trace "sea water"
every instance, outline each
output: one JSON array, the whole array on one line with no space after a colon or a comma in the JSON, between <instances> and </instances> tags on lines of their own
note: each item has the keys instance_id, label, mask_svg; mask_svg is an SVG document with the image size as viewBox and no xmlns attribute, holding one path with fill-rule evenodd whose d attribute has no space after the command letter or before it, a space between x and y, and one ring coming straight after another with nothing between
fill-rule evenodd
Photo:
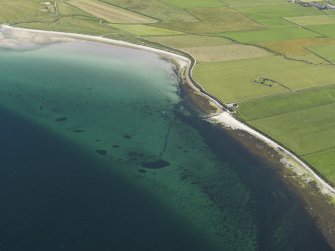
<instances>
[{"instance_id":1,"label":"sea water","mask_svg":"<svg viewBox=\"0 0 335 251\"><path fill-rule=\"evenodd\" d=\"M140 251L161 250L205 251L216 250L329 250L328 246L297 198L276 176L270 167L243 148L226 134L224 130L204 121L186 105L179 87L179 78L174 64L156 54L146 51L84 41L78 41L42 46L32 49L17 50L0 49L0 250L135 250Z\"/></svg>"}]
</instances>

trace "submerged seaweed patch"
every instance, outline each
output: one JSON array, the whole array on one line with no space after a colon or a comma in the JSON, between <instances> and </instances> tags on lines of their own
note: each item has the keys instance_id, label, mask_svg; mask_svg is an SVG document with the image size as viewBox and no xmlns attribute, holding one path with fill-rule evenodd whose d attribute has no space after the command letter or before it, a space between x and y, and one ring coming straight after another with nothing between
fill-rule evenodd
<instances>
[{"instance_id":1,"label":"submerged seaweed patch","mask_svg":"<svg viewBox=\"0 0 335 251\"><path fill-rule=\"evenodd\" d=\"M105 150L100 149L96 150L97 153L101 155L106 155L107 153L107 151Z\"/></svg>"},{"instance_id":2,"label":"submerged seaweed patch","mask_svg":"<svg viewBox=\"0 0 335 251\"><path fill-rule=\"evenodd\" d=\"M123 137L123 138L127 139L131 139L132 137L132 136L128 134L124 134Z\"/></svg>"},{"instance_id":3,"label":"submerged seaweed patch","mask_svg":"<svg viewBox=\"0 0 335 251\"><path fill-rule=\"evenodd\" d=\"M128 154L129 158L132 160L138 160L143 158L144 157L144 153L134 151L130 151Z\"/></svg>"},{"instance_id":4,"label":"submerged seaweed patch","mask_svg":"<svg viewBox=\"0 0 335 251\"><path fill-rule=\"evenodd\" d=\"M158 169L166 167L170 165L170 162L166 161L162 159L157 160L148 162L141 162L141 166L145 168L152 169Z\"/></svg>"},{"instance_id":5,"label":"submerged seaweed patch","mask_svg":"<svg viewBox=\"0 0 335 251\"><path fill-rule=\"evenodd\" d=\"M60 117L54 120L57 122L62 122L67 120L69 118L65 117Z\"/></svg>"}]
</instances>

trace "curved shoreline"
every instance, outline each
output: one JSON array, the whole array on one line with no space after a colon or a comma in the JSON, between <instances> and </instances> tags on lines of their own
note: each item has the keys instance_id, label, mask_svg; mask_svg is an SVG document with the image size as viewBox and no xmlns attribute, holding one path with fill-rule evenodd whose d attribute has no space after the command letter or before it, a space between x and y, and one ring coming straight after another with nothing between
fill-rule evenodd
<instances>
[{"instance_id":1,"label":"curved shoreline","mask_svg":"<svg viewBox=\"0 0 335 251\"><path fill-rule=\"evenodd\" d=\"M137 49L149 51L161 56L164 56L170 58L176 62L180 68L185 70L185 76L187 84L197 93L208 100L217 107L220 112L214 114L210 114L208 120L214 123L216 123L233 130L239 130L244 131L265 143L281 155L282 159L282 164L291 169L299 176L307 175L315 180L320 190L323 194L327 194L335 198L335 188L328 184L327 181L322 178L310 167L297 156L278 143L240 121L231 115L222 102L218 100L211 94L206 91L198 82L193 79L193 71L196 61L191 55L189 55L192 59L175 53L142 45L135 44L119 40L89 35L73 33L50 31L19 28L6 25L0 25L0 30L9 30L31 32L48 35L57 35L66 38L70 38L82 40L88 40Z\"/></svg>"},{"instance_id":2,"label":"curved shoreline","mask_svg":"<svg viewBox=\"0 0 335 251\"><path fill-rule=\"evenodd\" d=\"M152 52L175 63L179 67L182 77L183 83L188 87L197 95L199 95L216 108L216 112L211 112L204 118L213 123L217 124L231 131L237 136L241 130L249 135L265 144L269 149L273 149L279 155L281 164L285 168L294 172L300 180L295 179L288 185L293 187L297 185L296 190L302 193L301 198L307 203L306 210L310 211L315 204L309 204L308 199L304 198L303 194L311 193L302 188L300 189L299 181L301 180L307 185L310 181L314 181L321 193L331 197L335 202L335 189L322 178L310 167L297 156L281 145L265 135L237 119L228 111L223 103L215 98L215 96L207 92L198 82L193 79L193 70L197 60L187 53L179 52L182 54L188 55L188 57L176 53L141 45L139 45L123 41L96 36L72 33L38 30L12 27L7 25L0 25L0 43L1 41L1 31L31 32L37 34L43 34L47 36L45 41L37 41L37 44L47 44L51 42L64 41L69 41L69 38L76 40L84 40L137 49ZM329 244L335 248L335 239L332 235L333 230L328 227L328 220L331 221L332 216L325 214L325 220L318 224L325 237L329 240ZM325 203L329 203L326 199L321 196L319 200ZM319 215L325 213L321 211ZM281 174L285 178L285 174ZM331 208L332 213L334 207ZM21 36L18 33L18 38ZM57 39L53 40L54 36ZM200 106L202 104L196 104Z\"/></svg>"}]
</instances>

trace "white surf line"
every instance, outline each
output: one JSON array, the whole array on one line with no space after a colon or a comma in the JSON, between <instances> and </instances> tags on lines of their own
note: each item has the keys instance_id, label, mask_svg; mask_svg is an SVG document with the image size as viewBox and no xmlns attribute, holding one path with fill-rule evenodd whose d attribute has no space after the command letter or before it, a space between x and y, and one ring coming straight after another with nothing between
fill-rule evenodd
<instances>
[{"instance_id":1,"label":"white surf line","mask_svg":"<svg viewBox=\"0 0 335 251\"><path fill-rule=\"evenodd\" d=\"M180 67L186 69L186 78L188 83L192 88L215 104L223 110L220 114L212 116L209 120L210 121L221 124L226 127L235 130L242 130L254 136L264 142L275 150L281 150L300 165L304 170L305 172L314 177L321 189L321 192L330 194L335 196L335 188L330 185L313 171L309 166L288 150L269 138L233 117L216 99L199 90L193 83L194 82L198 84L202 89L202 86L192 78L193 69L191 60L189 58L170 52L146 46L131 43L119 40L112 39L99 36L85 35L84 34L49 31L13 27L8 25L0 25L0 29L32 32L36 33L45 34L57 35L85 40L88 40L106 43L108 44L117 45L144 50L156 53L156 54L170 57L176 60ZM293 169L295 173L299 175L298 171Z\"/></svg>"}]
</instances>

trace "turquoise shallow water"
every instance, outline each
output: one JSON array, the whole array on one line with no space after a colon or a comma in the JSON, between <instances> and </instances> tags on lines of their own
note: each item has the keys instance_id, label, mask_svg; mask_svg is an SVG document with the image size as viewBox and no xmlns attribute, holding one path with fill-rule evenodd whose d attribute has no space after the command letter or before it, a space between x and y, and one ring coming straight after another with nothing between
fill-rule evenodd
<instances>
[{"instance_id":1,"label":"turquoise shallow water","mask_svg":"<svg viewBox=\"0 0 335 251\"><path fill-rule=\"evenodd\" d=\"M0 108L1 123L0 130L1 142L0 161L1 207L0 248L7 250L316 250L329 250L328 246L299 204L299 200L286 189L265 164L243 149L222 130L199 119L185 103L178 85L179 78L175 75L174 66L152 53L132 49L87 42L73 42L42 47L32 50L0 50Z\"/></svg>"}]
</instances>

